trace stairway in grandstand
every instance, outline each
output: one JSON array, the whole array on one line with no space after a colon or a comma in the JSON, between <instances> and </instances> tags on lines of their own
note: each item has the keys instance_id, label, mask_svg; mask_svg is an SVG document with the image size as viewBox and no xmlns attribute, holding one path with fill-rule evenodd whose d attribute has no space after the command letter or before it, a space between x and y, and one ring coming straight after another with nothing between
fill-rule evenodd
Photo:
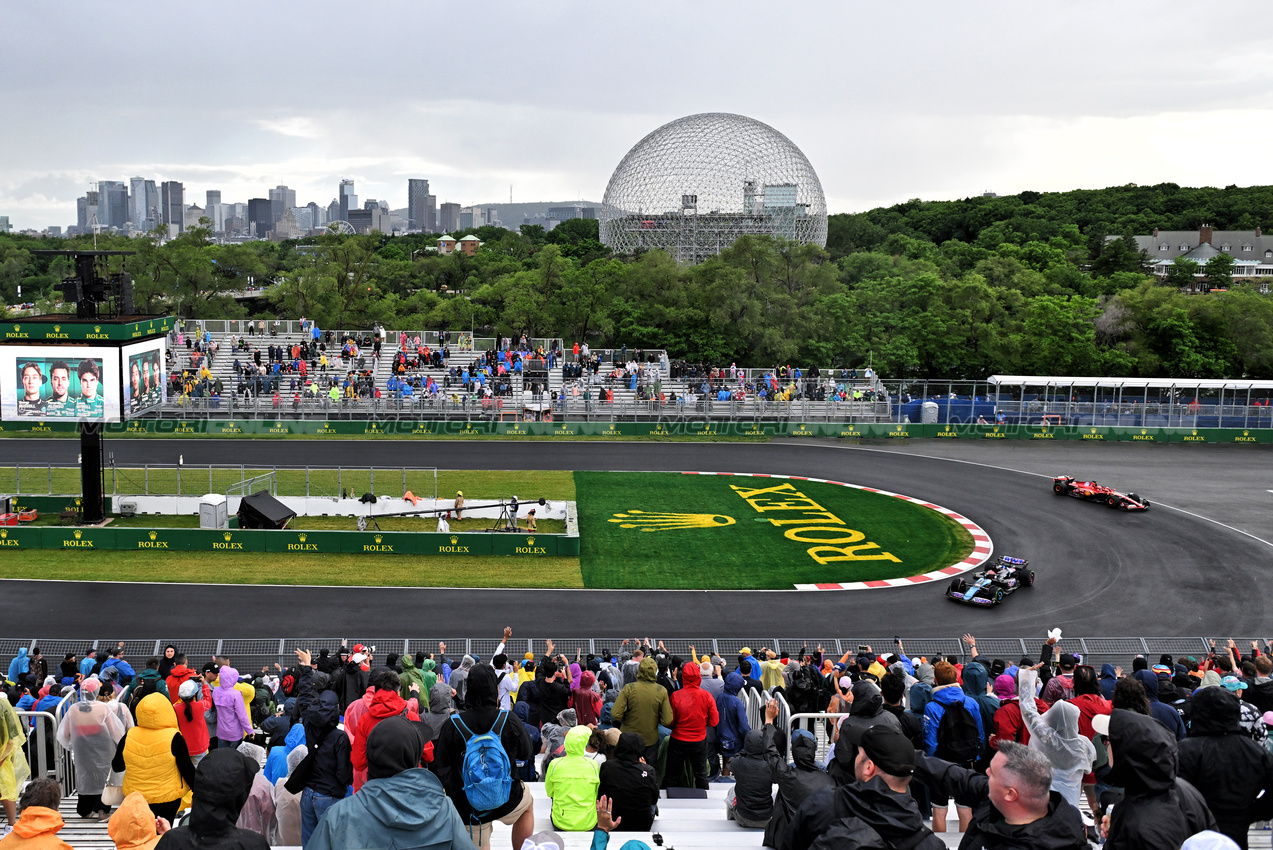
<instances>
[{"instance_id":1,"label":"stairway in grandstand","mask_svg":"<svg viewBox=\"0 0 1273 850\"><path fill-rule=\"evenodd\" d=\"M661 799L653 831L661 836L666 850L692 850L696 848L758 848L762 846L763 830L742 828L726 817L724 801L732 785L725 783L713 783L705 799ZM77 850L113 850L115 845L107 835L107 823L80 819L75 814L74 797L63 800L60 811L67 824L58 836ZM550 818L550 802L541 783L527 783L534 798L535 832L554 831ZM608 845L615 850L628 840L639 840L656 849L652 833L614 832ZM568 850L588 850L591 846L592 833L562 832ZM494 849L509 847L511 842L511 827L495 822L490 846ZM1270 848L1271 831L1253 827L1249 833L1249 846L1254 849ZM949 848L957 848L963 835L954 831L938 835ZM947 828L956 827L953 811Z\"/></svg>"}]
</instances>

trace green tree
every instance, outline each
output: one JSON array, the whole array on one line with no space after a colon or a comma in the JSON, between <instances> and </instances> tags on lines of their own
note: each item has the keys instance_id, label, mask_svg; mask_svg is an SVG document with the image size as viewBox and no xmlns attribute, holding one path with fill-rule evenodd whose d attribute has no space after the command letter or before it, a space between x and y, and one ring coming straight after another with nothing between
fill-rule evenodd
<instances>
[{"instance_id":1,"label":"green tree","mask_svg":"<svg viewBox=\"0 0 1273 850\"><path fill-rule=\"evenodd\" d=\"M1204 270L1206 282L1208 289L1230 289L1233 284L1233 275L1236 264L1233 257L1225 253L1218 253L1207 261Z\"/></svg>"},{"instance_id":2,"label":"green tree","mask_svg":"<svg viewBox=\"0 0 1273 850\"><path fill-rule=\"evenodd\" d=\"M1177 257L1168 268L1164 283L1180 290L1189 290L1195 283L1201 267L1197 262L1182 255Z\"/></svg>"}]
</instances>

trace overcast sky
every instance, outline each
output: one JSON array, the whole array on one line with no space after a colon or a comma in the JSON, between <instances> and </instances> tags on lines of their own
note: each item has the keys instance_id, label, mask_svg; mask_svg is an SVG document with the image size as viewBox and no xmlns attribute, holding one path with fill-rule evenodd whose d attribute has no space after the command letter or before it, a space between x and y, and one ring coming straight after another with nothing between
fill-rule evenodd
<instances>
[{"instance_id":1,"label":"overcast sky","mask_svg":"<svg viewBox=\"0 0 1273 850\"><path fill-rule=\"evenodd\" d=\"M360 200L379 197L405 207L407 178L426 177L439 200L469 204L514 201L600 200L611 171L630 147L655 127L688 113L739 112L773 125L801 147L821 177L830 212L859 211L916 197L932 199L1170 181L1185 185L1273 185L1273 39L1266 2L1133 2L808 2L495 2L479 4L308 2L133 3L7 3L0 66L0 209L16 228L74 224L76 199L99 180L180 180L189 202L203 203L205 189L221 189L226 203L264 196L278 183L297 189L298 202L329 203L341 178L354 178Z\"/></svg>"}]
</instances>

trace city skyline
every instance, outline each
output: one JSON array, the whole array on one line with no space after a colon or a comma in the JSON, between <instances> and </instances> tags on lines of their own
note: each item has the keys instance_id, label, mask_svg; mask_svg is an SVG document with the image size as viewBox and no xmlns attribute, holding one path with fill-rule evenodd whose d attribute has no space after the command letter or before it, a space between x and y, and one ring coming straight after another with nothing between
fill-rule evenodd
<instances>
[{"instance_id":1,"label":"city skyline","mask_svg":"<svg viewBox=\"0 0 1273 850\"><path fill-rule=\"evenodd\" d=\"M325 205L342 176L356 181L360 194L406 208L408 179L429 179L439 204L496 205L513 190L515 202L601 198L614 165L649 131L684 115L712 111L746 114L779 129L804 151L824 182L829 212L854 212L918 197L932 199L1164 182L1211 186L1273 184L1273 166L1264 165L1258 143L1273 126L1268 97L1273 36L1233 21L1259 21L1263 4L1234 1L1221 14L1178 0L1113 5L1087 0L1040 7L995 0L959 6L934 2L811 7L774 30L772 6L758 2L649 3L600 9L583 3L501 4L483 19L481 42L449 34L429 8L386 8L384 15L351 16L345 6L316 0L301 20L291 9L230 1L212 8L86 5L53 20L39 7L14 7L6 19L11 36L0 94L10 131L0 143L0 211L18 229L74 223L76 200L101 182L180 182L190 204L211 188L243 203L283 183L302 199ZM116 37L129 46L117 66L101 67L95 46ZM1188 27L1189 49L1166 48L1144 33ZM351 52L337 65L320 59L334 43ZM139 73L138 68L185 68L191 73ZM268 56L272 74L261 77L259 58ZM428 51L418 49L420 32L430 32Z\"/></svg>"}]
</instances>

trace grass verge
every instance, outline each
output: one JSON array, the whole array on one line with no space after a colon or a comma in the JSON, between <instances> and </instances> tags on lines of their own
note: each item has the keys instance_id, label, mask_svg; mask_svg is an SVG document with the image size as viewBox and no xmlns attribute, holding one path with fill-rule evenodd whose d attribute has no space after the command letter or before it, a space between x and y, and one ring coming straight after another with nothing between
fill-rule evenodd
<instances>
[{"instance_id":1,"label":"grass verge","mask_svg":"<svg viewBox=\"0 0 1273 850\"><path fill-rule=\"evenodd\" d=\"M517 588L583 588L579 558L539 558L527 562L508 557L382 557L372 561L361 555L288 555L272 553L219 554L214 560L205 555L155 552L28 550L20 558L6 558L3 577L11 579L52 579L68 581L110 581L294 585Z\"/></svg>"},{"instance_id":2,"label":"grass verge","mask_svg":"<svg viewBox=\"0 0 1273 850\"><path fill-rule=\"evenodd\" d=\"M705 476L670 473L580 473L576 473L580 522L582 575L588 587L706 589L782 589L797 584L863 581L916 575L953 564L972 552L971 534L946 516L906 501L859 489L806 481L738 476ZM746 490L780 488L750 501L730 485ZM846 555L855 559L818 563L815 554L825 558ZM847 553L815 549L819 546L846 547Z\"/></svg>"}]
</instances>

